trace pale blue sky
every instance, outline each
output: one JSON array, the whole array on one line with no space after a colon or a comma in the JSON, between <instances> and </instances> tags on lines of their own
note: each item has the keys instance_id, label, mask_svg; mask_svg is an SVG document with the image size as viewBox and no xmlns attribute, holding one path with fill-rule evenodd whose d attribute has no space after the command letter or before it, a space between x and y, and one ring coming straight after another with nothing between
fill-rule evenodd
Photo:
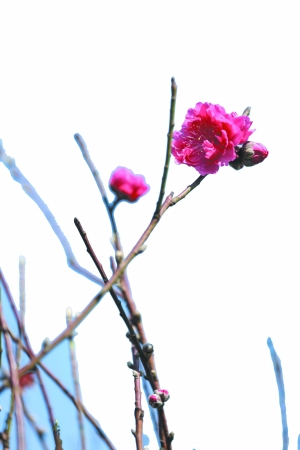
<instances>
[{"instance_id":1,"label":"pale blue sky","mask_svg":"<svg viewBox=\"0 0 300 450\"><path fill-rule=\"evenodd\" d=\"M170 77L175 76L178 86L176 129L181 126L187 109L200 101L222 104L228 112L241 112L250 104L255 132L251 138L266 145L271 155L259 166L236 172L229 167L222 168L217 175L209 176L197 190L167 213L149 240L146 252L133 262L129 270L134 297L143 317L148 338L154 344L161 385L172 393L166 409L170 430L175 431L174 450L192 449L269 450L281 447L281 426L277 388L266 340L270 336L281 359L285 378L291 449L295 448L300 429L299 224L299 137L299 41L298 10L296 1L211 1L94 2L42 2L1 2L0 134L4 147L50 208L67 237L79 262L91 271L96 272L73 223L75 215L81 222L108 272L111 252L109 223L95 184L73 138L74 133L82 134L105 184L117 165L125 166L144 175L152 191L135 205L121 204L116 213L125 253L130 250L149 223L157 199L165 153L170 97ZM65 310L68 305L79 312L96 293L97 286L68 269L61 246L41 213L0 164L0 265L14 295L18 298L18 258L21 253L26 257L27 309L26 321L36 352L45 336L53 338L65 327ZM125 338L125 328L110 298L106 296L99 306L79 329L78 352L84 401L120 449L133 449L135 444L129 429L134 427L133 379L125 364L130 358L130 348ZM172 163L166 191L178 193L197 177L197 171ZM151 437L150 450L157 449L148 416L144 428ZM110 418L117 415L118 431Z\"/></svg>"}]
</instances>

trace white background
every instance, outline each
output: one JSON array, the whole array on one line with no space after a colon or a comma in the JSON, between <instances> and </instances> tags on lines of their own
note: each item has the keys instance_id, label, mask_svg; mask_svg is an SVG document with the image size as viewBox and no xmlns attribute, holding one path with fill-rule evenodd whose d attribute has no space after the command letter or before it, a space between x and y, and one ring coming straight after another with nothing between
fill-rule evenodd
<instances>
[{"instance_id":1,"label":"white background","mask_svg":"<svg viewBox=\"0 0 300 450\"><path fill-rule=\"evenodd\" d=\"M263 164L237 172L228 167L209 177L182 202L167 212L147 243L149 248L130 265L129 272L134 297L143 317L148 339L154 344L157 365L162 387L170 390L171 398L166 407L169 428L175 432L174 450L254 450L281 449L281 422L276 381L266 339L270 336L281 359L284 373L291 450L296 448L300 425L300 414L299 203L299 32L297 2L290 0L284 2L196 1L68 1L28 1L1 2L1 61L0 134L4 147L53 212L81 264L97 274L73 223L74 216L79 218L108 274L112 248L109 242L111 231L97 187L73 138L74 132L82 134L105 184L118 164L144 175L151 186L151 192L134 205L122 203L115 213L126 255L148 225L157 200L165 153L170 101L170 77L175 76L178 86L176 129L180 128L187 110L198 102L220 103L229 112L241 112L250 105L254 132L252 139L265 145L271 154ZM81 310L99 290L97 286L69 269L61 246L43 215L1 164L0 169L0 265L14 295L18 300L18 259L21 254L26 257L27 327L36 352L45 336L53 338L65 327L65 308L71 306L74 312ZM106 296L78 330L77 349L84 402L119 449L135 449L135 443L130 431L134 426L133 378L126 366L130 353L125 328L110 297ZM179 193L198 176L195 169L176 165L172 161L167 190ZM147 415L144 430L151 437L150 450L158 448Z\"/></svg>"}]
</instances>

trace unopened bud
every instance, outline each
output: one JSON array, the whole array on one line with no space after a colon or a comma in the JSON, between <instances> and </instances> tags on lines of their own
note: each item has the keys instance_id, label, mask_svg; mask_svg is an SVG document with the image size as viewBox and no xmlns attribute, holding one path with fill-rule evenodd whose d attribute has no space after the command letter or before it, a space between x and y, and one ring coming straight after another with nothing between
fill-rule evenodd
<instances>
[{"instance_id":1,"label":"unopened bud","mask_svg":"<svg viewBox=\"0 0 300 450\"><path fill-rule=\"evenodd\" d=\"M155 370L151 370L151 373L154 380L155 382L157 379L157 375Z\"/></svg>"},{"instance_id":2,"label":"unopened bud","mask_svg":"<svg viewBox=\"0 0 300 450\"><path fill-rule=\"evenodd\" d=\"M133 314L132 320L131 320L133 324L136 324L141 322L142 321L142 317L140 312L139 311L135 311Z\"/></svg>"},{"instance_id":3,"label":"unopened bud","mask_svg":"<svg viewBox=\"0 0 300 450\"><path fill-rule=\"evenodd\" d=\"M251 141L247 141L243 146L240 151L240 157L243 163L246 167L250 167L258 164L262 162L268 155L268 150L262 144L253 142Z\"/></svg>"},{"instance_id":4,"label":"unopened bud","mask_svg":"<svg viewBox=\"0 0 300 450\"><path fill-rule=\"evenodd\" d=\"M167 439L168 439L168 442L172 442L174 439L175 433L174 432L170 432Z\"/></svg>"},{"instance_id":5,"label":"unopened bud","mask_svg":"<svg viewBox=\"0 0 300 450\"><path fill-rule=\"evenodd\" d=\"M153 352L154 352L154 348L152 344L148 343L144 343L142 348L143 352L145 355L146 356L150 357Z\"/></svg>"},{"instance_id":6,"label":"unopened bud","mask_svg":"<svg viewBox=\"0 0 300 450\"><path fill-rule=\"evenodd\" d=\"M115 254L115 257L118 264L120 264L124 258L124 255L122 251L121 250L117 250Z\"/></svg>"},{"instance_id":7,"label":"unopened bud","mask_svg":"<svg viewBox=\"0 0 300 450\"><path fill-rule=\"evenodd\" d=\"M156 394L153 394L149 396L148 401L151 407L152 406L154 408L161 408L159 407L163 406L163 401L162 401L160 396Z\"/></svg>"},{"instance_id":8,"label":"unopened bud","mask_svg":"<svg viewBox=\"0 0 300 450\"><path fill-rule=\"evenodd\" d=\"M73 314L72 309L71 307L67 307L66 312L66 321L68 326L69 322L73 319Z\"/></svg>"},{"instance_id":9,"label":"unopened bud","mask_svg":"<svg viewBox=\"0 0 300 450\"><path fill-rule=\"evenodd\" d=\"M43 340L42 345L42 349L46 349L50 344L51 341L50 341L49 337L47 337Z\"/></svg>"},{"instance_id":10,"label":"unopened bud","mask_svg":"<svg viewBox=\"0 0 300 450\"><path fill-rule=\"evenodd\" d=\"M126 336L129 340L131 343L135 343L134 342L135 335L133 335L128 331L126 334Z\"/></svg>"},{"instance_id":11,"label":"unopened bud","mask_svg":"<svg viewBox=\"0 0 300 450\"><path fill-rule=\"evenodd\" d=\"M138 253L139 254L140 254L144 252L147 248L147 245L143 245L139 248Z\"/></svg>"},{"instance_id":12,"label":"unopened bud","mask_svg":"<svg viewBox=\"0 0 300 450\"><path fill-rule=\"evenodd\" d=\"M156 391L154 391L154 395L155 394L159 395L162 400L164 403L168 401L170 397L169 391L166 390L168 389L156 389Z\"/></svg>"},{"instance_id":13,"label":"unopened bud","mask_svg":"<svg viewBox=\"0 0 300 450\"><path fill-rule=\"evenodd\" d=\"M155 394L159 395L162 401L164 402L168 401L169 397L170 399L169 391L164 389L158 389L160 390L155 390L154 393Z\"/></svg>"},{"instance_id":14,"label":"unopened bud","mask_svg":"<svg viewBox=\"0 0 300 450\"><path fill-rule=\"evenodd\" d=\"M244 111L243 110L242 116L250 116L251 109L252 108L248 106Z\"/></svg>"}]
</instances>

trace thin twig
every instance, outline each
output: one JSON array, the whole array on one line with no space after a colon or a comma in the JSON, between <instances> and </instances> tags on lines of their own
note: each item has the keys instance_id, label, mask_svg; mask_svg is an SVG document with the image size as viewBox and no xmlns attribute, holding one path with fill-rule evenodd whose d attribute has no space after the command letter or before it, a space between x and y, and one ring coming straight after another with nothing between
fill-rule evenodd
<instances>
[{"instance_id":1,"label":"thin twig","mask_svg":"<svg viewBox=\"0 0 300 450\"><path fill-rule=\"evenodd\" d=\"M187 186L187 187L182 193L175 197L173 199L170 206L173 206L183 199L193 190L198 186L207 175L200 175L191 185Z\"/></svg>"},{"instance_id":2,"label":"thin twig","mask_svg":"<svg viewBox=\"0 0 300 450\"><path fill-rule=\"evenodd\" d=\"M1 374L2 366L2 355L3 351L2 344L2 327L0 327L0 372ZM0 287L0 314L2 314L2 295L1 284ZM0 276L1 274L1 268L0 270Z\"/></svg>"},{"instance_id":3,"label":"thin twig","mask_svg":"<svg viewBox=\"0 0 300 450\"><path fill-rule=\"evenodd\" d=\"M80 385L79 380L78 365L76 355L75 343L74 338L74 333L69 339L70 360L71 360L72 373L75 391L75 395L76 401L82 403L82 398ZM85 436L83 416L80 406L77 410L77 415L80 433L81 445L81 450L86 450ZM67 326L73 317L71 308L67 308L66 315L66 320Z\"/></svg>"},{"instance_id":4,"label":"thin twig","mask_svg":"<svg viewBox=\"0 0 300 450\"><path fill-rule=\"evenodd\" d=\"M36 372L36 376L37 375L40 387L45 403L51 428L52 432L53 430L53 426L55 422L55 418L54 417L52 408L49 397L42 379L42 377L39 370L37 368ZM53 431L53 436L55 444L57 444L57 437L55 433Z\"/></svg>"},{"instance_id":5,"label":"thin twig","mask_svg":"<svg viewBox=\"0 0 300 450\"><path fill-rule=\"evenodd\" d=\"M139 356L135 347L133 345L132 347L133 365L135 369L133 372L134 381L135 399L135 414L134 412L135 418L136 428L134 434L135 439L136 443L136 450L143 450L143 423L144 411L142 410L141 395L140 377L139 368Z\"/></svg>"},{"instance_id":6,"label":"thin twig","mask_svg":"<svg viewBox=\"0 0 300 450\"><path fill-rule=\"evenodd\" d=\"M267 341L267 344L269 348L274 368L278 390L281 415L282 425L282 435L283 445L282 450L288 450L289 440L288 432L287 417L286 410L285 393L281 361L276 352L273 345L271 338L269 337Z\"/></svg>"},{"instance_id":7,"label":"thin twig","mask_svg":"<svg viewBox=\"0 0 300 450\"><path fill-rule=\"evenodd\" d=\"M111 224L113 234L117 235L117 229L114 217L113 211L117 203L110 205L105 188L100 177L100 175L91 158L85 142L81 135L77 132L74 136L74 138L79 147L86 162L94 178L101 195L102 199L107 211Z\"/></svg>"},{"instance_id":8,"label":"thin twig","mask_svg":"<svg viewBox=\"0 0 300 450\"><path fill-rule=\"evenodd\" d=\"M169 127L167 137L167 146L165 163L163 173L160 191L155 211L154 215L158 214L160 210L165 194L165 190L168 173L171 154L171 149L173 132L175 124L174 119L175 121L175 108L176 104L177 86L173 77L171 80L171 101L170 106Z\"/></svg>"},{"instance_id":9,"label":"thin twig","mask_svg":"<svg viewBox=\"0 0 300 450\"><path fill-rule=\"evenodd\" d=\"M25 257L21 256L19 258L19 290L20 312L20 317L19 338L19 342L17 346L17 352L16 359L17 367L19 368L21 356L21 349L22 337L24 329L25 323L25 303L26 299L25 290L25 269L26 261Z\"/></svg>"},{"instance_id":10,"label":"thin twig","mask_svg":"<svg viewBox=\"0 0 300 450\"><path fill-rule=\"evenodd\" d=\"M55 450L63 450L62 443L62 441L60 437L60 428L57 421L55 421L53 428L53 433L55 437L55 444L56 442Z\"/></svg>"}]
</instances>

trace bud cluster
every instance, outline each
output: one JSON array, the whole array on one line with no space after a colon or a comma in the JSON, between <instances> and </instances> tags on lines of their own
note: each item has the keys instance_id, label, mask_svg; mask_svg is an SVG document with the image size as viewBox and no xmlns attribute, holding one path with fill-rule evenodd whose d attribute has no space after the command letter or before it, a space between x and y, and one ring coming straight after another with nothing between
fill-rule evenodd
<instances>
[{"instance_id":1,"label":"bud cluster","mask_svg":"<svg viewBox=\"0 0 300 450\"><path fill-rule=\"evenodd\" d=\"M159 408L163 406L166 401L170 398L169 391L164 389L157 389L159 390L155 390L153 394L149 396L148 401L151 407L152 406L154 408Z\"/></svg>"},{"instance_id":2,"label":"bud cluster","mask_svg":"<svg viewBox=\"0 0 300 450\"><path fill-rule=\"evenodd\" d=\"M237 154L237 158L229 163L230 166L236 170L241 170L244 166L251 167L260 163L264 161L264 160L268 155L268 151L264 145L251 141L246 141L241 147L237 146L235 149Z\"/></svg>"}]
</instances>

